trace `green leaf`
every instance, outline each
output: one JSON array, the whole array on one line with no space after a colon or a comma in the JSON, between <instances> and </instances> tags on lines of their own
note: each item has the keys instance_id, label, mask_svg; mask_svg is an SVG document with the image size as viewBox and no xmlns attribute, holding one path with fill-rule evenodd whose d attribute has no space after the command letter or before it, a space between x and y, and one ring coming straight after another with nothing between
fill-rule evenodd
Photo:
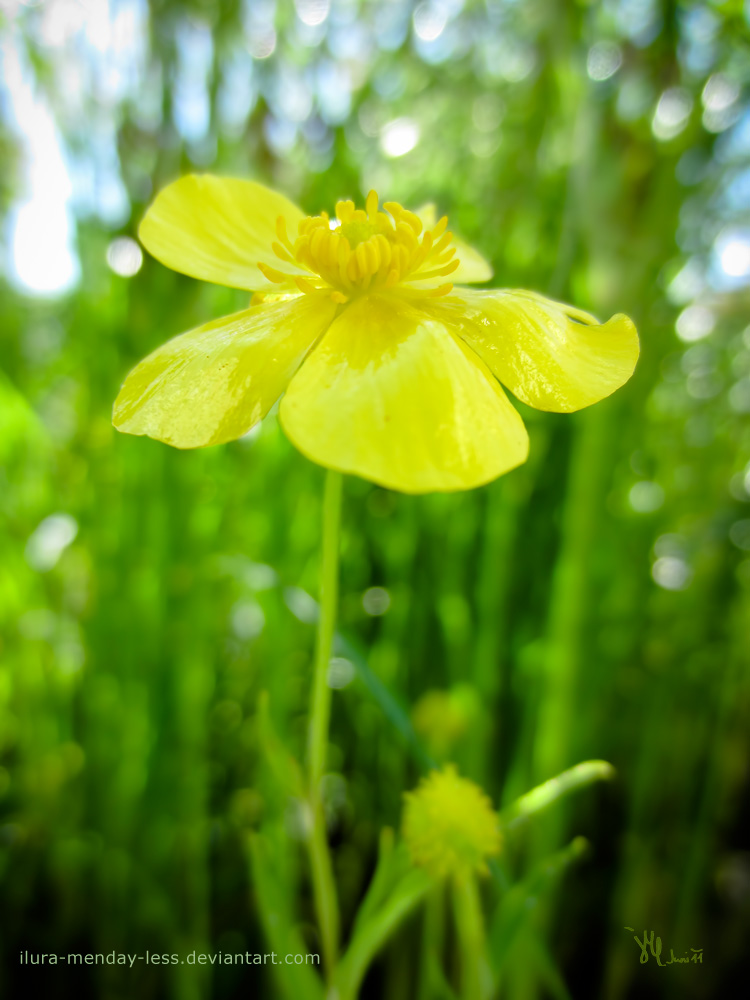
<instances>
[{"instance_id":1,"label":"green leaf","mask_svg":"<svg viewBox=\"0 0 750 1000\"><path fill-rule=\"evenodd\" d=\"M359 987L370 964L380 949L400 924L414 909L432 887L434 883L426 873L417 869L411 869L395 886L380 906L371 910L364 920L358 920L358 926L340 962L335 978L339 1000L355 1000Z\"/></svg>"},{"instance_id":2,"label":"green leaf","mask_svg":"<svg viewBox=\"0 0 750 1000\"><path fill-rule=\"evenodd\" d=\"M277 871L273 845L268 838L260 834L250 834L248 842L253 885L258 898L257 912L260 916L266 938L272 949L281 957L281 962L272 966L284 994L290 1000L326 1000L322 980L311 965L286 964L284 957L288 955L308 955L308 948L300 933L294 925L287 904L287 896Z\"/></svg>"},{"instance_id":3,"label":"green leaf","mask_svg":"<svg viewBox=\"0 0 750 1000\"><path fill-rule=\"evenodd\" d=\"M302 771L297 761L287 749L275 731L270 715L268 693L263 691L258 698L257 725L257 733L260 746L271 771L279 786L289 795L298 799L304 798L305 792Z\"/></svg>"},{"instance_id":4,"label":"green leaf","mask_svg":"<svg viewBox=\"0 0 750 1000\"><path fill-rule=\"evenodd\" d=\"M535 953L538 974L541 982L545 985L553 1000L573 1000L558 966L544 941L533 930L530 936L532 949Z\"/></svg>"},{"instance_id":5,"label":"green leaf","mask_svg":"<svg viewBox=\"0 0 750 1000\"><path fill-rule=\"evenodd\" d=\"M512 887L501 900L494 917L489 933L491 959L495 973L500 972L519 933L533 914L540 898L551 889L559 877L567 868L585 855L589 848L589 842L583 837L577 837L563 849L545 859L533 868L526 878Z\"/></svg>"},{"instance_id":6,"label":"green leaf","mask_svg":"<svg viewBox=\"0 0 750 1000\"><path fill-rule=\"evenodd\" d=\"M545 810L551 805L571 792L600 780L611 780L616 774L615 769L607 761L593 760L580 763L538 786L514 801L500 813L504 829L511 829L524 822L532 816Z\"/></svg>"},{"instance_id":7,"label":"green leaf","mask_svg":"<svg viewBox=\"0 0 750 1000\"><path fill-rule=\"evenodd\" d=\"M359 906L355 920L352 934L353 938L381 904L392 887L408 861L401 850L394 848L395 837L394 832L391 828L387 827L381 830L377 865L364 898Z\"/></svg>"}]
</instances>

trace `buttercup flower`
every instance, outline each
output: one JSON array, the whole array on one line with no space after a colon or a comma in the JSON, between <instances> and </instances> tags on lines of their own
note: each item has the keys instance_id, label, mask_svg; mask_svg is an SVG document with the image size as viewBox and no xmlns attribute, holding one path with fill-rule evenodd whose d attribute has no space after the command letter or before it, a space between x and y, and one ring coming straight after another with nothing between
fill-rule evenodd
<instances>
[{"instance_id":1,"label":"buttercup flower","mask_svg":"<svg viewBox=\"0 0 750 1000\"><path fill-rule=\"evenodd\" d=\"M499 853L501 846L499 819L489 799L476 784L459 776L454 766L448 765L441 770L434 770L422 780L414 792L406 793L403 821L403 835L414 864L425 868L435 879L451 875L463 878L472 873L487 873L486 859Z\"/></svg>"},{"instance_id":2,"label":"buttercup flower","mask_svg":"<svg viewBox=\"0 0 750 1000\"><path fill-rule=\"evenodd\" d=\"M459 286L489 280L492 270L477 252L455 238L430 205L414 213L387 201L380 211L375 191L369 194L363 211L347 200L336 204L336 215L307 217L282 195L254 182L191 174L166 187L156 198L138 230L143 245L164 264L193 277L256 292L248 308L176 337L154 351L129 374L114 405L114 425L123 432L148 435L182 449L236 440L252 428L281 396L280 419L285 433L300 450L317 463L408 493L461 490L484 484L527 460L528 438L522 421L499 383L524 402L543 411L571 412L608 396L630 377L640 351L634 324L622 314L601 325L589 314L528 291L477 290Z\"/></svg>"}]
</instances>

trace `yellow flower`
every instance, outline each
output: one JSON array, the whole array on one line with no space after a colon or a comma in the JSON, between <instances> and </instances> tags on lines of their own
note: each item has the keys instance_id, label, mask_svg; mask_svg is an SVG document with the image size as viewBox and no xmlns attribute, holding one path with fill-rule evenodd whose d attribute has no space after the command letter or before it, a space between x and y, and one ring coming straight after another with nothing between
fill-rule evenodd
<instances>
[{"instance_id":1,"label":"yellow flower","mask_svg":"<svg viewBox=\"0 0 750 1000\"><path fill-rule=\"evenodd\" d=\"M426 869L435 879L452 875L461 879L472 873L487 873L486 859L499 853L501 845L499 819L489 799L476 784L460 777L453 765L447 765L443 770L434 770L422 780L416 790L405 795L406 801L403 820L403 836L415 864Z\"/></svg>"},{"instance_id":2,"label":"yellow flower","mask_svg":"<svg viewBox=\"0 0 750 1000\"><path fill-rule=\"evenodd\" d=\"M469 489L490 481L527 460L528 438L521 418L505 396L500 383L533 408L571 412L608 396L631 376L638 354L638 338L632 322L622 314L601 325L590 315L528 291L476 290L452 284L487 281L492 270L476 251L454 238L430 205L413 214L394 202L379 210L377 194L369 193L364 211L347 201L337 203L336 218L306 216L282 195L254 182L191 174L162 189L140 225L140 241L163 264L196 278L257 292L248 308L176 337L153 352L129 374L114 405L114 425L123 432L150 436L182 449L236 440L254 426L283 393L279 420L298 449L317 463L408 493Z\"/></svg>"}]
</instances>

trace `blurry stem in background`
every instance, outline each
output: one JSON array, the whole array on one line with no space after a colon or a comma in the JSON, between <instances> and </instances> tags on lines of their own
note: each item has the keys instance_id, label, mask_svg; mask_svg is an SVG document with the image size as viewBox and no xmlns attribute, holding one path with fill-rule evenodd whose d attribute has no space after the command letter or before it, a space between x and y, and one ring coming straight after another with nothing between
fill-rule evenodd
<instances>
[{"instance_id":1,"label":"blurry stem in background","mask_svg":"<svg viewBox=\"0 0 750 1000\"><path fill-rule=\"evenodd\" d=\"M518 524L518 493L504 483L499 483L484 491L484 543L476 587L477 625L475 632L472 673L484 712L477 722L474 738L467 748L467 771L483 788L488 789L492 780L490 764L497 764L497 748L493 741L502 728L501 703L505 679L507 604L512 578L512 550Z\"/></svg>"},{"instance_id":2,"label":"blurry stem in background","mask_svg":"<svg viewBox=\"0 0 750 1000\"><path fill-rule=\"evenodd\" d=\"M534 747L532 781L539 782L566 766L577 753L575 740L581 697L584 639L591 601L593 557L611 469L612 442L617 428L617 416L611 405L596 412L588 412L579 416L571 458L571 471L562 513L561 548L552 579L539 705L536 722L537 734ZM549 826L541 854L558 845L560 831Z\"/></svg>"},{"instance_id":3,"label":"blurry stem in background","mask_svg":"<svg viewBox=\"0 0 750 1000\"><path fill-rule=\"evenodd\" d=\"M320 584L320 613L317 635L308 746L308 765L311 798L319 797L321 779L324 774L330 714L331 689L328 683L328 674L335 628L338 591L338 566L342 481L342 474L327 470L323 498Z\"/></svg>"},{"instance_id":4,"label":"blurry stem in background","mask_svg":"<svg viewBox=\"0 0 750 1000\"><path fill-rule=\"evenodd\" d=\"M749 655L746 641L747 601L740 598L728 619L736 630L738 640L735 654L724 663L715 682L718 688L713 715L712 734L710 739L697 812L691 830L690 845L675 909L674 934L676 940L684 940L691 931L691 918L700 905L701 888L710 877L706 870L712 852L710 842L719 821L720 809L732 795L726 785L727 775L723 771L724 760L731 755L729 738L733 730L739 732L742 724L740 719L732 726L732 717L742 703L741 680L747 673Z\"/></svg>"},{"instance_id":5,"label":"blurry stem in background","mask_svg":"<svg viewBox=\"0 0 750 1000\"><path fill-rule=\"evenodd\" d=\"M442 978L441 957L443 952L445 937L445 888L443 883L439 883L430 892L425 901L425 914L422 933L421 972L419 979L419 991L417 1000L434 1000L439 991L436 981Z\"/></svg>"},{"instance_id":6,"label":"blurry stem in background","mask_svg":"<svg viewBox=\"0 0 750 1000\"><path fill-rule=\"evenodd\" d=\"M486 1000L493 995L493 978L486 951L484 923L476 878L469 874L465 879L453 881L454 909L460 948L461 982L461 1000Z\"/></svg>"},{"instance_id":7,"label":"blurry stem in background","mask_svg":"<svg viewBox=\"0 0 750 1000\"><path fill-rule=\"evenodd\" d=\"M574 736L578 688L582 671L581 659L592 577L592 558L611 467L609 459L616 422L611 407L582 413L576 421L562 516L560 552L551 581L544 661L541 677L531 778L534 783L544 780L568 764L575 753ZM574 127L574 141L580 154L569 168L564 211L555 272L550 278L549 293L558 296L566 286L577 246L584 234L579 233L580 205L584 202L601 130L600 118L590 100L585 100L574 82L568 81L560 90L560 103L579 104ZM540 853L544 854L559 843L561 831L552 825L546 829Z\"/></svg>"},{"instance_id":8,"label":"blurry stem in background","mask_svg":"<svg viewBox=\"0 0 750 1000\"><path fill-rule=\"evenodd\" d=\"M321 783L325 768L332 691L327 681L335 627L338 592L338 574L342 475L329 469L326 474L322 512L321 566L320 575L320 615L318 624L308 737L308 793L312 816L312 827L308 843L315 901L328 977L333 974L337 960L339 925L338 904L327 838L325 815L321 795Z\"/></svg>"}]
</instances>

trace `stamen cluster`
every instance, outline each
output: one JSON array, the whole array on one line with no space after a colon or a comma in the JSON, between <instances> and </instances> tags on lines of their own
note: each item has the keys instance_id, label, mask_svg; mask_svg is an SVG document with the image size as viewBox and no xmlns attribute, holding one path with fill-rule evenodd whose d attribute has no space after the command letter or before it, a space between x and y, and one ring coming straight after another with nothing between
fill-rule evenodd
<instances>
[{"instance_id":1,"label":"stamen cluster","mask_svg":"<svg viewBox=\"0 0 750 1000\"><path fill-rule=\"evenodd\" d=\"M273 283L288 285L292 280L300 291L310 293L329 287L331 300L342 303L369 290L388 289L403 283L416 283L452 273L459 265L455 247L451 247L452 233L447 230L447 217L442 217L435 226L424 231L421 219L395 202L384 202L385 213L378 210L378 195L372 190L367 197L365 210L356 209L352 201L341 201L336 204L335 220L331 221L327 213L302 219L294 244L289 238L283 217L279 216L276 226L278 241L272 244L273 251L281 261L302 267L310 273L310 277L289 275L260 262L258 266L266 278ZM453 284L447 283L434 287L409 286L412 294L434 297L450 293Z\"/></svg>"}]
</instances>

